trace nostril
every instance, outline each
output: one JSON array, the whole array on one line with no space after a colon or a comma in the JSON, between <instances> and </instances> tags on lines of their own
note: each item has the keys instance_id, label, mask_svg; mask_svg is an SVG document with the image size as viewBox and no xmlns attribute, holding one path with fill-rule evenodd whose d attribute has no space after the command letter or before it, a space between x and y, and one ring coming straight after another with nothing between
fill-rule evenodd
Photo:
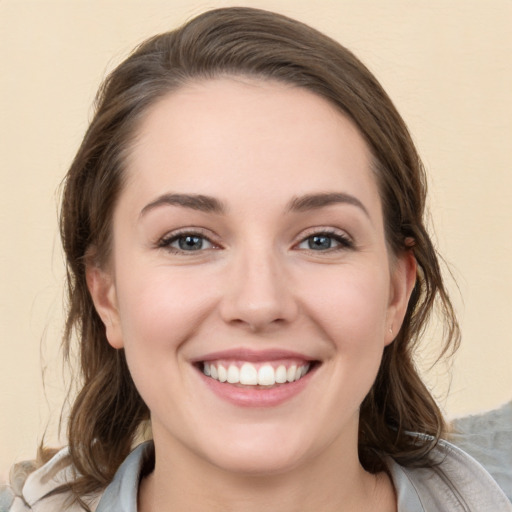
<instances>
[{"instance_id":1,"label":"nostril","mask_svg":"<svg viewBox=\"0 0 512 512\"><path fill-rule=\"evenodd\" d=\"M240 299L224 303L222 307L221 314L224 320L231 325L239 327L245 327L252 332L257 332L271 328L281 327L292 322L297 315L297 308L288 300L269 302L257 302L253 300L245 303Z\"/></svg>"}]
</instances>

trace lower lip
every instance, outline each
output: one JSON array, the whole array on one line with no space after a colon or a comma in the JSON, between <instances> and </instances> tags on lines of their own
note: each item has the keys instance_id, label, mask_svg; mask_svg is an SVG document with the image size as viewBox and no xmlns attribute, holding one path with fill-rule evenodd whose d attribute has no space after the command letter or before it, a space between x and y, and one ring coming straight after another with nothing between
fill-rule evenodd
<instances>
[{"instance_id":1,"label":"lower lip","mask_svg":"<svg viewBox=\"0 0 512 512\"><path fill-rule=\"evenodd\" d=\"M291 399L299 394L308 384L316 368L312 368L305 376L298 380L290 383L281 384L271 388L240 387L226 383L222 383L214 379L203 374L201 370L197 370L204 382L212 392L221 398L239 407L272 407L277 406Z\"/></svg>"}]
</instances>

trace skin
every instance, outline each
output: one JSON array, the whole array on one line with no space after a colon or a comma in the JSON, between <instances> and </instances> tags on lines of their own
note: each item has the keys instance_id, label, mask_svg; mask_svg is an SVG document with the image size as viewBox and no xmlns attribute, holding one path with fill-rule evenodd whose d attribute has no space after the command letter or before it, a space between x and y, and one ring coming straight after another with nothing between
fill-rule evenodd
<instances>
[{"instance_id":1,"label":"skin","mask_svg":"<svg viewBox=\"0 0 512 512\"><path fill-rule=\"evenodd\" d=\"M272 508L287 511L397 510L392 484L386 475L370 475L360 466L357 453L358 409L376 376L384 347L392 342L401 324L415 279L415 261L411 254L390 255L385 238L380 195L371 169L369 149L353 123L322 98L300 88L252 79L222 78L187 85L151 106L142 123L128 161L127 180L114 213L112 258L107 268L88 267L89 289L113 347L124 348L135 384L150 409L156 452L155 469L140 486L139 505L140 511L171 510L253 511ZM272 407L240 407L211 392L195 362L213 352L235 348L292 350L318 362L299 393ZM162 194L198 194L211 197L223 204L223 212L206 211L164 201ZM342 200L298 209L296 198L317 194L343 194ZM193 233L203 245L195 251L180 249L178 234ZM315 234L332 247L310 245Z\"/></svg>"}]
</instances>

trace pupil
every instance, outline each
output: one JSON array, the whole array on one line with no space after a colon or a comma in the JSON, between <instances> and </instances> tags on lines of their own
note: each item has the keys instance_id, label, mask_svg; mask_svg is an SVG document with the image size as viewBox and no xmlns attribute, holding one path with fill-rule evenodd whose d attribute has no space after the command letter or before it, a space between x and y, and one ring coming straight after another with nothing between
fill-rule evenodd
<instances>
[{"instance_id":1,"label":"pupil","mask_svg":"<svg viewBox=\"0 0 512 512\"><path fill-rule=\"evenodd\" d=\"M203 244L202 242L202 238L197 236L193 236L189 235L190 236L184 236L179 239L179 245L180 249L185 250L197 250L201 249Z\"/></svg>"},{"instance_id":2,"label":"pupil","mask_svg":"<svg viewBox=\"0 0 512 512\"><path fill-rule=\"evenodd\" d=\"M309 248L314 250L323 249L327 249L331 248L331 238L327 236L321 235L316 235L312 237L311 237L309 241Z\"/></svg>"}]
</instances>

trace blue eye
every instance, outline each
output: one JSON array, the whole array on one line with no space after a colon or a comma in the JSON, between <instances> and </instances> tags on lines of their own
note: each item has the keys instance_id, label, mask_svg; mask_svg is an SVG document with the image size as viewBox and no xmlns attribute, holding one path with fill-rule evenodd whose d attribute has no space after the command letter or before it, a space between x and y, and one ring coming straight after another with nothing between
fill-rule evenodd
<instances>
[{"instance_id":1,"label":"blue eye","mask_svg":"<svg viewBox=\"0 0 512 512\"><path fill-rule=\"evenodd\" d=\"M199 236L193 235L184 235L186 236L181 236L174 242L178 244L179 249L187 251L194 251L202 249L204 244L204 238Z\"/></svg>"},{"instance_id":2,"label":"blue eye","mask_svg":"<svg viewBox=\"0 0 512 512\"><path fill-rule=\"evenodd\" d=\"M298 246L301 249L305 249L315 251L324 251L348 248L352 248L353 244L349 238L341 234L327 233L316 233L304 239Z\"/></svg>"},{"instance_id":3,"label":"blue eye","mask_svg":"<svg viewBox=\"0 0 512 512\"><path fill-rule=\"evenodd\" d=\"M334 241L333 241L332 237L323 235L315 235L307 239L308 244L308 248L314 250L321 250L330 249L332 246Z\"/></svg>"},{"instance_id":4,"label":"blue eye","mask_svg":"<svg viewBox=\"0 0 512 512\"><path fill-rule=\"evenodd\" d=\"M167 237L160 241L159 246L178 253L183 252L194 252L213 248L214 246L207 238L199 234L191 233L183 233Z\"/></svg>"}]
</instances>

